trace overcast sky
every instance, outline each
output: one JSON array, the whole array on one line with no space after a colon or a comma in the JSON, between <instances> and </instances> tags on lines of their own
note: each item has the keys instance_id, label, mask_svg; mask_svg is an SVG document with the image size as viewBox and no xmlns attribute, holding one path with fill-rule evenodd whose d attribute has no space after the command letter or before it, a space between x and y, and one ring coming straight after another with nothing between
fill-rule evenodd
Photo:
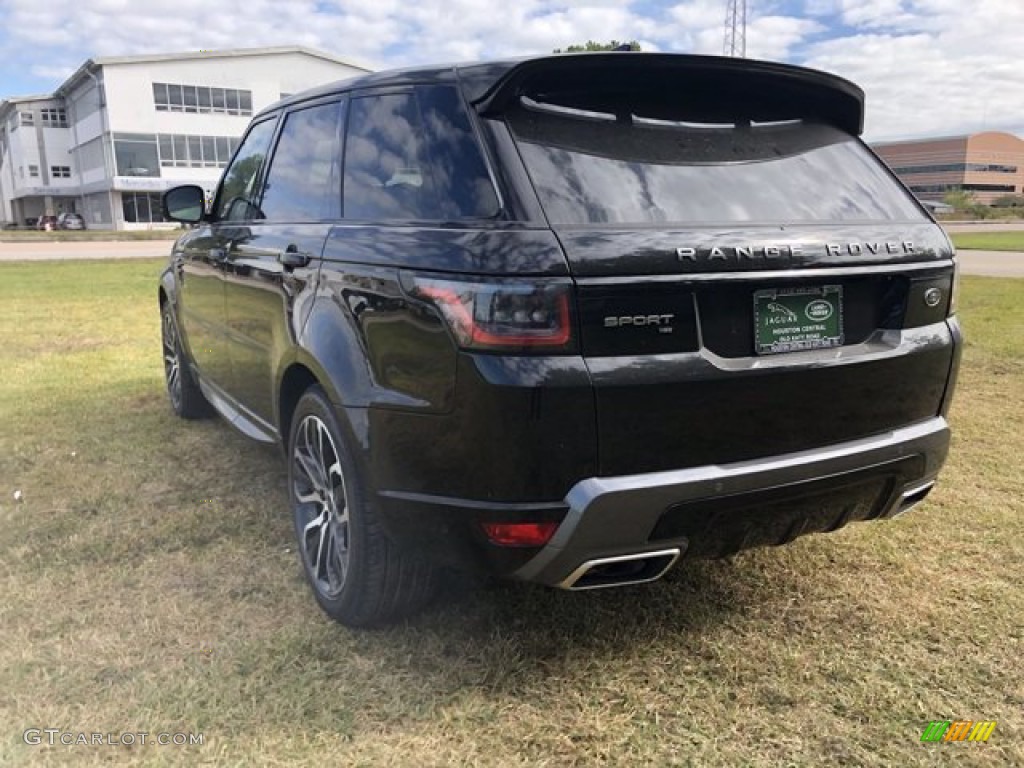
<instances>
[{"instance_id":1,"label":"overcast sky","mask_svg":"<svg viewBox=\"0 0 1024 768\"><path fill-rule=\"evenodd\" d=\"M375 68L540 53L588 40L639 40L644 50L721 54L726 0L637 1L617 0L209 0L0 0L0 97L51 91L89 56L297 44L318 48ZM867 137L871 140L1004 129L1024 135L1024 0L748 0L747 53L751 57L796 63L835 72L858 83L867 92Z\"/></svg>"}]
</instances>

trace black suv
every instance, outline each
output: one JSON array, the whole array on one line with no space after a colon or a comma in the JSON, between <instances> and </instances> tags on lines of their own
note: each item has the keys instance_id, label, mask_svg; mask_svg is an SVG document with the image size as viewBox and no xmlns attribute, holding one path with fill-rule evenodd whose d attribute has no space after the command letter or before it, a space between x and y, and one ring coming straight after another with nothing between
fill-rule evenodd
<instances>
[{"instance_id":1,"label":"black suv","mask_svg":"<svg viewBox=\"0 0 1024 768\"><path fill-rule=\"evenodd\" d=\"M939 227L862 141L863 92L844 79L800 68L744 59L608 52L378 73L279 101L255 117L208 207L200 187L176 187L163 198L168 217L195 225L177 241L159 287L167 384L173 409L187 419L212 408L249 437L284 448L299 553L316 598L328 615L351 626L383 622L408 612L429 595L439 565L483 571L571 590L657 580L679 559L716 557L903 512L928 494L948 451L948 411L962 345L953 306L956 276L952 245Z\"/></svg>"}]
</instances>

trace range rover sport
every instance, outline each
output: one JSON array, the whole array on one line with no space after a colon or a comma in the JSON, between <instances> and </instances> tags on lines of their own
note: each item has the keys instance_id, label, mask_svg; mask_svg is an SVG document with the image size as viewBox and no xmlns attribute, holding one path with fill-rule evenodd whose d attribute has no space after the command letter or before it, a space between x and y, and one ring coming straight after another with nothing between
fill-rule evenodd
<instances>
[{"instance_id":1,"label":"range rover sport","mask_svg":"<svg viewBox=\"0 0 1024 768\"><path fill-rule=\"evenodd\" d=\"M861 139L864 98L860 88L832 75L776 63L677 55L608 52L381 72L286 98L255 116L208 206L199 186L176 187L163 197L167 216L193 226L177 241L159 286L167 387L174 412L189 419L214 410L247 436L283 447L299 554L314 596L329 616L348 625L375 625L409 613L429 596L438 568L454 566L573 590L655 581L680 560L716 557L904 512L927 495L948 452L948 411L961 347L955 312L956 267L951 242Z\"/></svg>"}]
</instances>

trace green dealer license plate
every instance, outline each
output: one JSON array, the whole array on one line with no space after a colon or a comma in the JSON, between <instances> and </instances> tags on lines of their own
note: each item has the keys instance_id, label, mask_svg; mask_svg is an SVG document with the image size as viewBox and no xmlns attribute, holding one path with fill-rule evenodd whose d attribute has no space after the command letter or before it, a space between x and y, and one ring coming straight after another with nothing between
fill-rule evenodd
<instances>
[{"instance_id":1,"label":"green dealer license plate","mask_svg":"<svg viewBox=\"0 0 1024 768\"><path fill-rule=\"evenodd\" d=\"M840 346L843 342L843 320L842 285L757 290L754 294L755 347L757 354L763 355Z\"/></svg>"}]
</instances>

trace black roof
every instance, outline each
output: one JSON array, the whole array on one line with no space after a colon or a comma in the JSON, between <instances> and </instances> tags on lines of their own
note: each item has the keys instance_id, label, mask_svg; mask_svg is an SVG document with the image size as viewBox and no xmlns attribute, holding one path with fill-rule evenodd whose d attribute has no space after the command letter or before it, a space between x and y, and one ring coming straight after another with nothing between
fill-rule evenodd
<instances>
[{"instance_id":1,"label":"black roof","mask_svg":"<svg viewBox=\"0 0 1024 768\"><path fill-rule=\"evenodd\" d=\"M792 65L748 59L681 54L609 52L550 55L524 58L419 67L382 71L322 86L288 98L263 111L267 112L290 104L343 91L381 87L458 81L467 100L482 114L500 114L524 96L557 98L559 103L593 107L595 101L640 100L649 104L678 102L696 98L755 107L763 115L785 115L798 109L802 116L823 119L857 135L863 128L864 93L856 84L832 74Z\"/></svg>"},{"instance_id":2,"label":"black roof","mask_svg":"<svg viewBox=\"0 0 1024 768\"><path fill-rule=\"evenodd\" d=\"M321 85L287 97L265 108L257 116L291 104L331 95L340 92L367 88L450 82L456 80L456 64L430 65L380 71Z\"/></svg>"}]
</instances>

